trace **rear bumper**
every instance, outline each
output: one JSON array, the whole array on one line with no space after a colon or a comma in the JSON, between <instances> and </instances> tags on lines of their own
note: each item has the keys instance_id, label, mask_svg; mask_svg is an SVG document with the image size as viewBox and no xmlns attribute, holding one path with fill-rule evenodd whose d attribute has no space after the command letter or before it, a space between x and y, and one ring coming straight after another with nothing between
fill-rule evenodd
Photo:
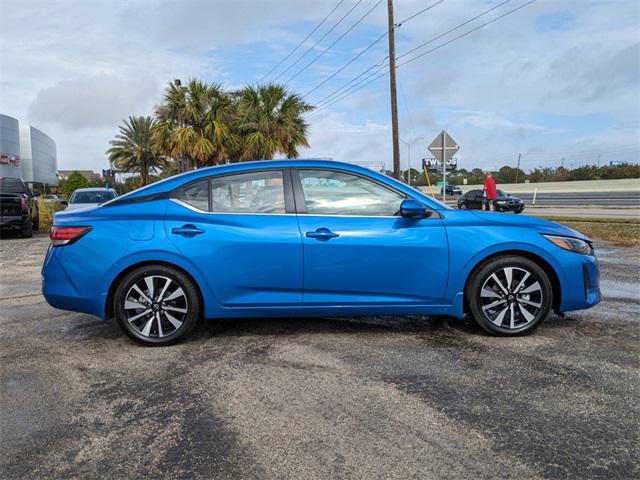
<instances>
[{"instance_id":1,"label":"rear bumper","mask_svg":"<svg viewBox=\"0 0 640 480\"><path fill-rule=\"evenodd\" d=\"M14 216L4 216L0 217L0 229L7 230L13 230L20 229L30 221L32 220L29 215Z\"/></svg>"},{"instance_id":2,"label":"rear bumper","mask_svg":"<svg viewBox=\"0 0 640 480\"><path fill-rule=\"evenodd\" d=\"M86 313L102 317L102 304L98 299L81 295L78 291L51 247L47 253L42 270L42 293L46 300L52 307L64 310Z\"/></svg>"}]
</instances>

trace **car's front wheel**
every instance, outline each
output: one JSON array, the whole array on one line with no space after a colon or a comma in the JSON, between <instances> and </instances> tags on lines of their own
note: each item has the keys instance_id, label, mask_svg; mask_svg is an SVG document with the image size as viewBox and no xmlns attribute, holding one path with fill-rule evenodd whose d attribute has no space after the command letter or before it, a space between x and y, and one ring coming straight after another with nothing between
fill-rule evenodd
<instances>
[{"instance_id":1,"label":"car's front wheel","mask_svg":"<svg viewBox=\"0 0 640 480\"><path fill-rule=\"evenodd\" d=\"M470 311L481 328L493 335L512 336L530 333L544 321L550 312L553 302L553 292L550 280L545 272L538 264L527 258L518 256L503 256L489 261L475 271L467 286L465 293Z\"/></svg>"},{"instance_id":2,"label":"car's front wheel","mask_svg":"<svg viewBox=\"0 0 640 480\"><path fill-rule=\"evenodd\" d=\"M114 312L120 326L129 337L138 342L147 345L170 345L185 337L193 328L200 315L200 299L197 291L191 280L179 270L161 265L152 265L139 268L126 275L117 287L114 297Z\"/></svg>"},{"instance_id":3,"label":"car's front wheel","mask_svg":"<svg viewBox=\"0 0 640 480\"><path fill-rule=\"evenodd\" d=\"M468 209L467 208L466 202L465 204L464 202L460 204L459 209L464 210Z\"/></svg>"}]
</instances>

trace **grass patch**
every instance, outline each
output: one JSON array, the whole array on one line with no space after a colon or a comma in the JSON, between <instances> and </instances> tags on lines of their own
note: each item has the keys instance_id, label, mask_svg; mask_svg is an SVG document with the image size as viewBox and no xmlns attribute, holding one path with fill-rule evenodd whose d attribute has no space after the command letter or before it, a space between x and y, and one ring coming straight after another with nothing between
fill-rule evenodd
<instances>
[{"instance_id":1,"label":"grass patch","mask_svg":"<svg viewBox=\"0 0 640 480\"><path fill-rule=\"evenodd\" d=\"M37 201L38 202L39 218L39 231L44 232L48 232L53 222L53 217L56 212L65 209L66 207L58 202L53 203L49 203L45 202L41 196Z\"/></svg>"},{"instance_id":2,"label":"grass patch","mask_svg":"<svg viewBox=\"0 0 640 480\"><path fill-rule=\"evenodd\" d=\"M609 218L577 217L547 216L543 216L542 218L560 223L580 232L593 239L604 240L620 246L636 246L640 245L640 220L632 218Z\"/></svg>"}]
</instances>

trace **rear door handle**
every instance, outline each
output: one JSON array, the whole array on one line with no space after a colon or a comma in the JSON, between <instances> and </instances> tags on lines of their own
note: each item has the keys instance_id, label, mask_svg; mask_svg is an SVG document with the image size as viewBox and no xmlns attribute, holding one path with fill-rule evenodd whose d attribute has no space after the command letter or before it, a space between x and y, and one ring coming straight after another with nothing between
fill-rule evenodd
<instances>
[{"instance_id":1,"label":"rear door handle","mask_svg":"<svg viewBox=\"0 0 640 480\"><path fill-rule=\"evenodd\" d=\"M339 234L335 233L330 230L326 228L320 228L314 231L306 232L305 236L308 238L312 238L320 240L328 240L334 238L339 237Z\"/></svg>"},{"instance_id":2,"label":"rear door handle","mask_svg":"<svg viewBox=\"0 0 640 480\"><path fill-rule=\"evenodd\" d=\"M203 229L198 228L194 225L188 224L181 227L175 227L171 229L171 233L181 235L188 237L191 237L196 235L206 233Z\"/></svg>"}]
</instances>

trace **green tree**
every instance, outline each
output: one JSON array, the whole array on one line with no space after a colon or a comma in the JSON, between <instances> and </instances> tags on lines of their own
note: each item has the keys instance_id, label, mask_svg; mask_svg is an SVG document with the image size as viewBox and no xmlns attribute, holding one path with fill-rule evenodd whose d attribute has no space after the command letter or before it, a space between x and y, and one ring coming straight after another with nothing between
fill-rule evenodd
<instances>
[{"instance_id":1,"label":"green tree","mask_svg":"<svg viewBox=\"0 0 640 480\"><path fill-rule=\"evenodd\" d=\"M155 122L151 117L129 117L119 129L120 133L116 135L114 140L110 141L111 148L107 152L110 160L116 167L127 172L139 173L142 186L147 185L151 173L161 168L165 163L164 159L158 152L154 144L152 134Z\"/></svg>"},{"instance_id":2,"label":"green tree","mask_svg":"<svg viewBox=\"0 0 640 480\"><path fill-rule=\"evenodd\" d=\"M242 140L242 144L239 154L239 159L244 160L272 159L275 155L280 154L284 155L288 158L295 158L299 156L298 147L309 147L308 138L308 125L304 119L304 114L312 110L312 106L306 103L297 95L291 94L282 86L271 84L266 85L248 86L237 93L237 113L235 125Z\"/></svg>"},{"instance_id":3,"label":"green tree","mask_svg":"<svg viewBox=\"0 0 640 480\"><path fill-rule=\"evenodd\" d=\"M232 96L225 92L219 84L209 84L192 78L185 87L171 82L166 90L163 103L156 107L155 112L158 122L154 129L154 141L157 148L165 155L173 158L191 168L222 163L229 158L238 147L239 140L232 128L235 106ZM179 169L184 170L182 164Z\"/></svg>"},{"instance_id":4,"label":"green tree","mask_svg":"<svg viewBox=\"0 0 640 480\"><path fill-rule=\"evenodd\" d=\"M89 188L90 184L89 180L83 176L77 171L74 171L63 183L62 190L66 198L69 199L71 195L76 189L81 188Z\"/></svg>"}]
</instances>

